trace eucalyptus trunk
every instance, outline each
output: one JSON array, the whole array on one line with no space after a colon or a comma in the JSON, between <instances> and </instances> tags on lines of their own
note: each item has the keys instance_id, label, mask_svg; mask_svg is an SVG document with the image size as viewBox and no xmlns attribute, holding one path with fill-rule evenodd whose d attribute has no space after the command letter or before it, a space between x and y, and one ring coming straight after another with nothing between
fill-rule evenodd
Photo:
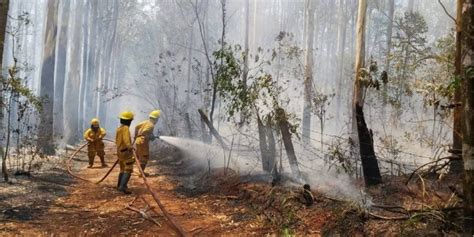
<instances>
[{"instance_id":1,"label":"eucalyptus trunk","mask_svg":"<svg viewBox=\"0 0 474 237\"><path fill-rule=\"evenodd\" d=\"M313 51L314 29L314 21L315 9L313 5L314 1L310 0L306 0L305 27L306 25L306 44L304 76L304 95L302 127L302 136L303 142L307 144L310 143L311 126L311 122L312 96L313 92L312 88L313 82Z\"/></svg>"},{"instance_id":2,"label":"eucalyptus trunk","mask_svg":"<svg viewBox=\"0 0 474 237\"><path fill-rule=\"evenodd\" d=\"M362 166L364 173L364 179L367 186L375 185L382 182L379 168L373 145L373 133L368 129L363 112L364 103L363 92L365 88L361 81L361 73L364 66L365 54L364 50L365 46L365 37L366 15L367 4L366 0L359 0L359 7L357 21L357 30L355 68L355 72L353 100L353 127L357 132L357 140L358 140Z\"/></svg>"},{"instance_id":3,"label":"eucalyptus trunk","mask_svg":"<svg viewBox=\"0 0 474 237\"><path fill-rule=\"evenodd\" d=\"M50 155L54 155L55 151L53 136L53 125L54 91L54 78L56 55L57 23L58 15L58 5L59 1L55 0L49 0L47 4L46 28L43 46L43 54L41 71L40 95L43 99L43 106L40 117L41 123L39 134L38 144L43 153Z\"/></svg>"}]
</instances>

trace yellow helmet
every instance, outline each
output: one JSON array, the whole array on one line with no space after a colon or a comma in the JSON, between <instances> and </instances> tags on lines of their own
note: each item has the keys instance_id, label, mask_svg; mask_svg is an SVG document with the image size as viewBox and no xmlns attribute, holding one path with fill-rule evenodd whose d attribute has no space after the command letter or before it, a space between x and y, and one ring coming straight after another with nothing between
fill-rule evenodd
<instances>
[{"instance_id":1,"label":"yellow helmet","mask_svg":"<svg viewBox=\"0 0 474 237\"><path fill-rule=\"evenodd\" d=\"M150 118L157 119L160 117L161 113L161 111L159 110L155 110L153 111L149 114L149 116Z\"/></svg>"},{"instance_id":2,"label":"yellow helmet","mask_svg":"<svg viewBox=\"0 0 474 237\"><path fill-rule=\"evenodd\" d=\"M91 125L95 127L99 127L100 122L99 119L95 118L93 118L90 123L91 123Z\"/></svg>"},{"instance_id":3,"label":"yellow helmet","mask_svg":"<svg viewBox=\"0 0 474 237\"><path fill-rule=\"evenodd\" d=\"M121 112L119 117L120 119L129 120L133 120L134 118L134 114L132 112L128 111L125 111Z\"/></svg>"}]
</instances>

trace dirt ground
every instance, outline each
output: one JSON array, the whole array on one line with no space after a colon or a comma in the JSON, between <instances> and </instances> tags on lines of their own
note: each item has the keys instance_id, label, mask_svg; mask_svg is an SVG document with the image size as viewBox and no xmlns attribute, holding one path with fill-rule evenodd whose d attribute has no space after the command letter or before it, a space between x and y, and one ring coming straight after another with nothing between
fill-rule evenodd
<instances>
[{"instance_id":1,"label":"dirt ground","mask_svg":"<svg viewBox=\"0 0 474 237\"><path fill-rule=\"evenodd\" d=\"M428 215L400 220L386 220L370 216L367 211L352 203L329 198L314 192L316 203L309 208L300 201L300 187L273 187L263 179L243 177L230 170L216 169L210 170L191 166L174 148L162 146L150 162L147 171L152 175L147 179L167 210L181 227L191 236L238 235L242 236L287 235L294 234L308 236L349 235L353 236L372 235L385 235L456 234L460 229L446 222L433 220ZM63 157L57 166L35 173L31 177L17 176L13 184L0 183L0 235L43 236L99 236L132 235L155 236L176 236L175 232L159 209L141 180L135 173L128 185L134 194L124 195L116 190L118 169L114 169L110 176L102 183L98 185L73 178L67 174ZM417 200L424 199L432 204L443 202L446 197L441 192L436 195L423 194L420 198L420 186L417 182L405 187L400 180L392 179L385 184L369 191L375 202L385 204L398 204L408 209L419 208ZM86 154L81 152L73 162L75 174L93 181L100 179L109 169L95 168L87 169ZM107 146L107 161L110 167L115 160L113 146ZM372 212L387 217L396 217L400 215L373 208ZM145 213L154 220L147 220L139 213L126 208L133 201L132 207ZM147 205L138 196L145 198L159 214L147 210ZM97 157L95 167L99 167L99 161Z\"/></svg>"}]
</instances>

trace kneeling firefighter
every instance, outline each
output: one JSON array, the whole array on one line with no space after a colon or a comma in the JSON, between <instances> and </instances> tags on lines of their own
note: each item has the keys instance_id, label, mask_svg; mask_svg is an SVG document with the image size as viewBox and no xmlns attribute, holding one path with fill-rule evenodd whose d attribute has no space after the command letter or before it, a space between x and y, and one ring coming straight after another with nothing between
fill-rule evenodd
<instances>
[{"instance_id":1,"label":"kneeling firefighter","mask_svg":"<svg viewBox=\"0 0 474 237\"><path fill-rule=\"evenodd\" d=\"M99 156L102 164L102 167L107 167L107 166L104 159L105 154L104 149L104 143L102 139L106 136L106 130L100 127L100 123L98 119L95 118L90 121L91 127L85 131L84 135L84 139L89 142L88 145L88 152L89 164L88 168L92 168L94 161L96 155Z\"/></svg>"},{"instance_id":2,"label":"kneeling firefighter","mask_svg":"<svg viewBox=\"0 0 474 237\"><path fill-rule=\"evenodd\" d=\"M129 127L134 117L133 112L125 111L120 114L120 125L116 131L116 138L115 140L117 148L117 154L119 162L120 167L120 171L117 186L118 190L126 194L132 193L128 190L128 183L130 179L131 175L133 171L133 167L135 160L133 153L133 146L129 129Z\"/></svg>"},{"instance_id":3,"label":"kneeling firefighter","mask_svg":"<svg viewBox=\"0 0 474 237\"><path fill-rule=\"evenodd\" d=\"M149 158L149 142L154 140L157 138L153 133L154 129L154 125L157 123L159 118L161 114L161 110L153 110L149 115L149 119L142 122L138 124L135 128L135 135L136 153L140 162L142 170L144 171L148 162ZM149 174L144 172L145 176L148 176Z\"/></svg>"}]
</instances>

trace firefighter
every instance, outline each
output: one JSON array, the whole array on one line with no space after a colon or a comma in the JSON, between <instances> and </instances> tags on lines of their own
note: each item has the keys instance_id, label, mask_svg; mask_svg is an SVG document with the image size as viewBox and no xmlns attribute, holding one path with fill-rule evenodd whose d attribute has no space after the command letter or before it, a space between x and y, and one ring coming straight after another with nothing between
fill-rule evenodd
<instances>
[{"instance_id":1,"label":"firefighter","mask_svg":"<svg viewBox=\"0 0 474 237\"><path fill-rule=\"evenodd\" d=\"M106 130L100 127L100 123L98 119L95 118L90 121L91 127L85 131L84 135L84 139L88 142L88 152L89 164L88 168L92 168L94 161L96 155L99 156L102 164L102 167L107 167L104 157L105 156L103 139L106 135Z\"/></svg>"},{"instance_id":2,"label":"firefighter","mask_svg":"<svg viewBox=\"0 0 474 237\"><path fill-rule=\"evenodd\" d=\"M153 133L154 129L154 125L157 123L159 118L161 114L161 110L153 110L149 115L149 119L142 122L138 124L135 128L135 135L136 153L140 162L142 170L144 171L148 162L149 158L149 141L153 141L156 137ZM145 176L148 176L149 174L144 172Z\"/></svg>"},{"instance_id":3,"label":"firefighter","mask_svg":"<svg viewBox=\"0 0 474 237\"><path fill-rule=\"evenodd\" d=\"M116 138L117 154L119 162L120 167L120 171L117 186L118 190L126 194L132 193L128 190L128 183L130 179L131 175L133 171L133 167L135 160L133 153L133 146L129 129L131 123L134 117L133 113L128 111L124 111L119 115L121 125L117 128L116 133Z\"/></svg>"}]
</instances>

